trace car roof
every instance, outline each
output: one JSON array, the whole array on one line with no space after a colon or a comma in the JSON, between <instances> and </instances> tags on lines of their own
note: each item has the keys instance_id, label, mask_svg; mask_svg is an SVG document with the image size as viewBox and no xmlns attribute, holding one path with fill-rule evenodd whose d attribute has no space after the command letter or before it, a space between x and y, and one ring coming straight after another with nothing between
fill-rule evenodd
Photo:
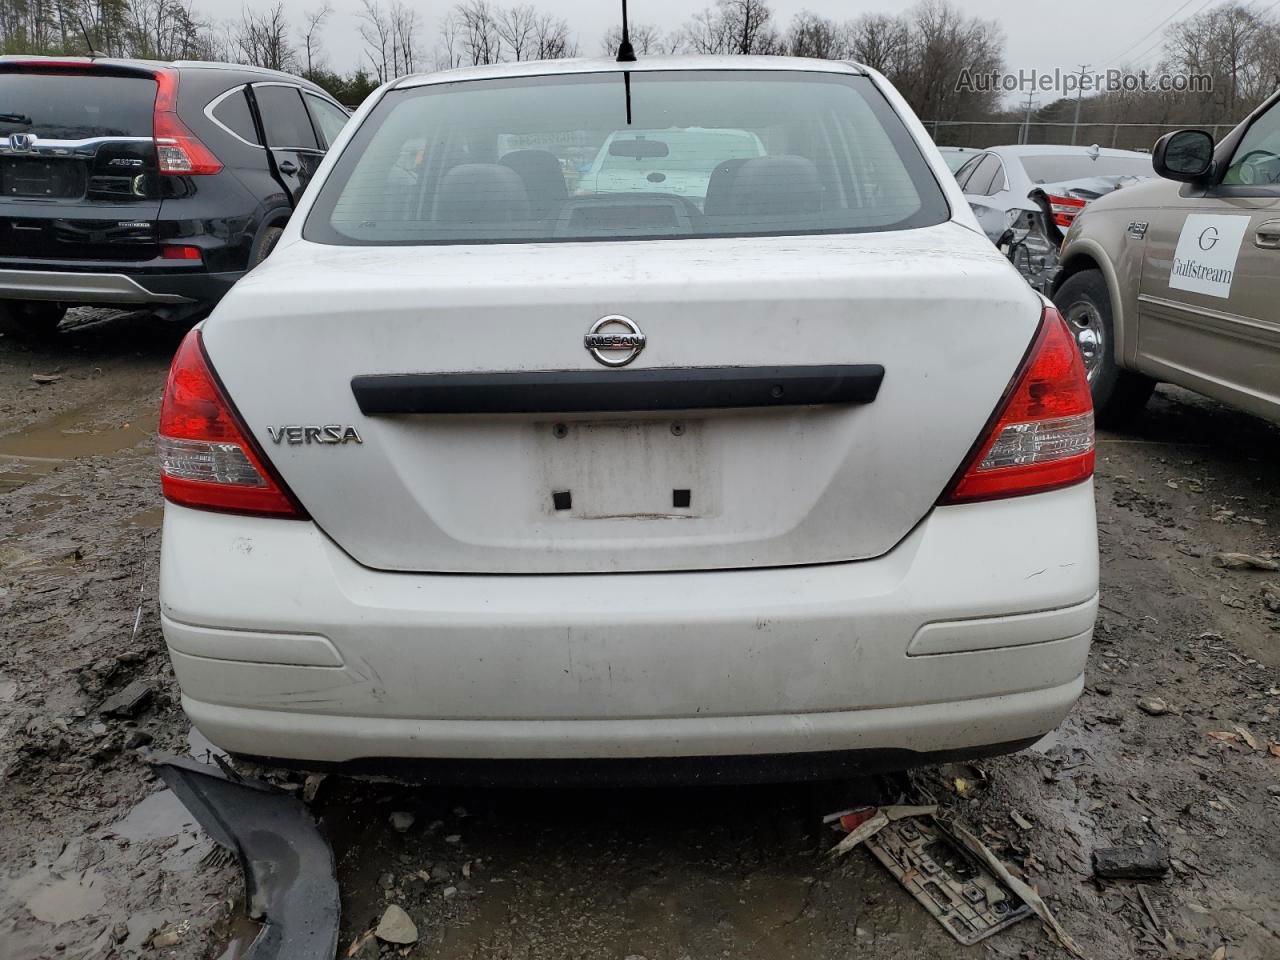
<instances>
[{"instance_id":1,"label":"car roof","mask_svg":"<svg viewBox=\"0 0 1280 960\"><path fill-rule=\"evenodd\" d=\"M987 151L1015 157L1026 156L1047 156L1092 155L1107 157L1150 157L1150 153L1093 146L1041 144L1023 144L1021 145L1003 145L988 147Z\"/></svg>"},{"instance_id":2,"label":"car roof","mask_svg":"<svg viewBox=\"0 0 1280 960\"><path fill-rule=\"evenodd\" d=\"M28 63L36 65L46 62L53 64L72 63L76 65L150 69L202 70L225 71L295 84L328 96L321 87L299 76L282 71L250 65L212 61L184 60L155 60L134 58L41 56L37 55L10 55L0 57L0 65L19 63Z\"/></svg>"},{"instance_id":3,"label":"car roof","mask_svg":"<svg viewBox=\"0 0 1280 960\"><path fill-rule=\"evenodd\" d=\"M613 58L578 58L493 64L405 76L394 82L393 88L407 88L438 84L478 80L597 73L628 73L670 70L760 70L815 72L865 76L867 68L853 62L791 57L739 55L674 55L670 56L646 56L634 62L619 63Z\"/></svg>"}]
</instances>

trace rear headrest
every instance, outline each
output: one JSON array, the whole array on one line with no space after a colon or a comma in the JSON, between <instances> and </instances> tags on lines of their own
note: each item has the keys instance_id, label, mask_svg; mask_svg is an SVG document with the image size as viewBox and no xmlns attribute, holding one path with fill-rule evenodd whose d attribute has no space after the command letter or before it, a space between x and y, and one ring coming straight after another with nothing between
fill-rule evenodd
<instances>
[{"instance_id":1,"label":"rear headrest","mask_svg":"<svg viewBox=\"0 0 1280 960\"><path fill-rule=\"evenodd\" d=\"M732 212L732 190L738 169L746 162L746 158L737 158L723 161L714 168L710 176L703 208L705 214L709 216L725 215Z\"/></svg>"},{"instance_id":2,"label":"rear headrest","mask_svg":"<svg viewBox=\"0 0 1280 960\"><path fill-rule=\"evenodd\" d=\"M812 161L799 156L781 155L747 159L731 174L732 186L728 208L720 212L737 216L780 216L821 212L823 191L816 166Z\"/></svg>"},{"instance_id":3,"label":"rear headrest","mask_svg":"<svg viewBox=\"0 0 1280 960\"><path fill-rule=\"evenodd\" d=\"M523 182L531 207L532 216L540 218L546 215L569 196L560 162L553 154L545 150L528 149L511 152L501 158L501 164L515 171Z\"/></svg>"},{"instance_id":4,"label":"rear headrest","mask_svg":"<svg viewBox=\"0 0 1280 960\"><path fill-rule=\"evenodd\" d=\"M497 223L527 220L530 214L530 205L523 181L513 170L500 164L460 164L449 170L440 181L435 206L435 219L439 221Z\"/></svg>"}]
</instances>

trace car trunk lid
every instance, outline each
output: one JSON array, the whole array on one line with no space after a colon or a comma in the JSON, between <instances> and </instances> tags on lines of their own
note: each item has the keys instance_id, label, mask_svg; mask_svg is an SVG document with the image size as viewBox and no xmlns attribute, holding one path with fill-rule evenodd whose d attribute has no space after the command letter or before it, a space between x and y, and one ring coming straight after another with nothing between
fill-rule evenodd
<instances>
[{"instance_id":1,"label":"car trunk lid","mask_svg":"<svg viewBox=\"0 0 1280 960\"><path fill-rule=\"evenodd\" d=\"M210 358L251 431L316 522L359 562L375 568L406 571L540 573L709 569L816 563L875 557L891 549L927 514L985 425L1037 328L1041 303L984 238L954 223L910 231L822 236L488 246L338 248L299 242L286 247L234 289L204 334ZM645 347L628 366L610 370L585 349L584 336L602 316L625 315L645 336ZM368 386L396 384L413 388L372 401Z\"/></svg>"}]
</instances>

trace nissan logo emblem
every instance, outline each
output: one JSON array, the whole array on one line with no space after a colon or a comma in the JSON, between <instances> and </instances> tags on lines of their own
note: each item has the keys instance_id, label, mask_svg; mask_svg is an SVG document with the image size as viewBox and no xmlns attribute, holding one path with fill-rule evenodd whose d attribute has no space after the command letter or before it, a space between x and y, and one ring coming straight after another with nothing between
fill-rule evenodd
<instances>
[{"instance_id":1,"label":"nissan logo emblem","mask_svg":"<svg viewBox=\"0 0 1280 960\"><path fill-rule=\"evenodd\" d=\"M611 367L625 366L638 356L646 344L646 336L632 320L620 315L608 315L596 321L584 337L584 346L599 363Z\"/></svg>"}]
</instances>

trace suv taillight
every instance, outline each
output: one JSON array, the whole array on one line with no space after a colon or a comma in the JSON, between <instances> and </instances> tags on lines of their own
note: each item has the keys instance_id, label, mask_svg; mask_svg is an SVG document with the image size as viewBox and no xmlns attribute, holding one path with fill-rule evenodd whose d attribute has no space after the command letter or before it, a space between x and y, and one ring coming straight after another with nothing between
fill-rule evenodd
<instances>
[{"instance_id":1,"label":"suv taillight","mask_svg":"<svg viewBox=\"0 0 1280 960\"><path fill-rule=\"evenodd\" d=\"M219 173L224 167L218 159L179 118L177 111L179 75L175 70L162 69L155 72L157 90L153 118L153 134L156 146L159 173L171 175L207 175Z\"/></svg>"},{"instance_id":2,"label":"suv taillight","mask_svg":"<svg viewBox=\"0 0 1280 960\"><path fill-rule=\"evenodd\" d=\"M1075 197L1047 194L1055 224L1060 227L1070 227L1075 218L1086 205L1087 201Z\"/></svg>"},{"instance_id":3,"label":"suv taillight","mask_svg":"<svg viewBox=\"0 0 1280 960\"><path fill-rule=\"evenodd\" d=\"M1059 312L1052 306L1044 307L1039 330L1018 371L987 426L938 503L947 504L1002 498L1042 492L1078 483L1092 476L1094 465L1094 420L1090 389L1078 348Z\"/></svg>"},{"instance_id":4,"label":"suv taillight","mask_svg":"<svg viewBox=\"0 0 1280 960\"><path fill-rule=\"evenodd\" d=\"M171 502L192 508L306 520L307 515L280 478L274 473L228 398L205 353L199 330L193 330L184 338L172 362L161 407L157 445L160 457L163 495Z\"/></svg>"}]
</instances>

